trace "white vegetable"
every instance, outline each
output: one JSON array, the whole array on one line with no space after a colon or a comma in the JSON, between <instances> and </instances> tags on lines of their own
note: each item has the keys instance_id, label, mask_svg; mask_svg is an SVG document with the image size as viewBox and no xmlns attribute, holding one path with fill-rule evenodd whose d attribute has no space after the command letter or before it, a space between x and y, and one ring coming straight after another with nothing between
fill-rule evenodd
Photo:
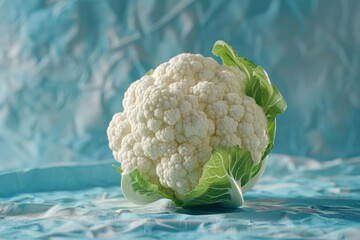
<instances>
[{"instance_id":1,"label":"white vegetable","mask_svg":"<svg viewBox=\"0 0 360 240\"><path fill-rule=\"evenodd\" d=\"M134 82L127 90L123 102L124 112L115 114L107 130L110 147L116 160L121 163L123 179L122 186L124 195L136 203L148 203L163 197L171 198L180 205L191 206L207 203L219 203L229 207L239 206L243 203L241 188L252 177L257 176L262 161L272 147L275 130L275 120L271 113L285 111L286 105L278 90L272 86L263 69L256 69L245 59L238 58L235 52L223 42L219 41L215 44L213 52L221 56L226 66L220 65L211 58L206 58L197 54L181 54L160 65L151 73ZM210 162L222 165L237 166L239 159L233 159L228 153L244 158L241 169L223 169L224 173L216 173L219 179L221 174L228 176L226 182L228 197L214 197L211 202L204 201L210 193L199 192L199 186L203 186L207 192L218 179L208 182L206 174L212 171L209 167ZM222 160L214 160L214 153L218 153ZM234 55L233 59L229 58L229 53Z\"/></svg>"}]
</instances>

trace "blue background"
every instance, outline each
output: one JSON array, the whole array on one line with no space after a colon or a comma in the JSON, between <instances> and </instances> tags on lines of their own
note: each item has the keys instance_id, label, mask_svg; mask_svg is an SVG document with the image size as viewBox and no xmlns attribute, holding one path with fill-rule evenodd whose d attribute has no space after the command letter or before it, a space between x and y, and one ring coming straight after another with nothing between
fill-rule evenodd
<instances>
[{"instance_id":1,"label":"blue background","mask_svg":"<svg viewBox=\"0 0 360 240\"><path fill-rule=\"evenodd\" d=\"M206 234L217 232L216 237L232 237L232 233L241 233L245 236L326 237L330 238L359 236L359 206L354 200L359 199L360 113L360 0L258 0L254 1L190 0L122 0L70 0L66 1L46 0L0 0L0 198L0 237L43 237L56 236L115 237L119 233L130 233L129 237L139 237L148 234L162 236L175 231L178 238L191 238L192 231L206 239L216 235ZM167 215L140 215L150 210L125 204L118 187L111 187L119 184L119 177L110 165L115 162L108 147L106 129L113 114L122 110L121 101L128 86L150 69L182 52L200 53L210 57L213 44L218 38L227 41L242 55L264 67L287 101L288 109L278 120L276 144L269 168L264 178L249 196L249 207L234 214L220 214L215 222L207 223L209 216L192 218L187 211ZM169 219L203 221L200 225L161 225L163 217ZM126 209L135 214L111 215L117 209ZM132 222L132 229L125 231L121 221ZM45 226L42 219L53 218L53 223ZM174 212L166 204L159 211ZM100 221L104 216L111 217L107 225ZM62 220L65 216L72 216L70 225ZM324 231L314 231L313 224ZM25 229L20 236L16 228ZM101 187L84 191L88 187Z\"/></svg>"},{"instance_id":2,"label":"blue background","mask_svg":"<svg viewBox=\"0 0 360 240\"><path fill-rule=\"evenodd\" d=\"M279 118L275 152L296 155L308 156L325 159L360 155L360 1L254 1L162 1L35 1L26 1L0 1L0 159L1 169L42 165L52 162L100 160L113 158L107 146L106 128L113 114L122 110L121 102L124 92L132 81L137 80L148 70L182 52L200 53L212 57L211 50L215 40L222 39L233 45L240 55L245 56L266 68L272 80L282 92L288 103L288 110Z\"/></svg>"}]
</instances>

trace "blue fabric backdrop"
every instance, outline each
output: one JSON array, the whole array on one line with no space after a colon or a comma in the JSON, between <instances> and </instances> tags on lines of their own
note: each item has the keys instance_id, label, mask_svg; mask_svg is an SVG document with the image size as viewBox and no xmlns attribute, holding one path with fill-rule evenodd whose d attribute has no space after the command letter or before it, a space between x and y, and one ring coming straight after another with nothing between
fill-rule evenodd
<instances>
[{"instance_id":1,"label":"blue fabric backdrop","mask_svg":"<svg viewBox=\"0 0 360 240\"><path fill-rule=\"evenodd\" d=\"M40 165L51 162L101 160L110 158L105 131L112 115L122 109L121 102L124 92L131 82L139 78L149 69L181 52L201 53L210 57L213 43L219 39L229 41L238 52L266 68L272 80L282 92L288 103L288 111L279 118L275 152L326 159L360 155L360 2L355 0L303 1L152 1L145 0L131 1L41 1L6 1L0 1L0 159L1 169Z\"/></svg>"},{"instance_id":2,"label":"blue fabric backdrop","mask_svg":"<svg viewBox=\"0 0 360 240\"><path fill-rule=\"evenodd\" d=\"M315 187L315 195L307 195L303 211L321 211L332 204L336 216L320 215L296 215L305 199L290 201L261 215L261 208L254 211L260 214L254 224L258 224L261 217L264 228L273 214L289 213L294 205L296 214L286 222L283 217L272 223L289 229L283 236L322 236L309 234L314 221L321 229L327 221L338 232L327 237L355 236L359 221L359 206L354 199L359 199L358 168L360 152L360 1L354 0L270 0L242 1L214 0L122 0L67 0L0 0L0 198L0 236L13 237L18 233L13 228L28 228L21 237L49 237L66 232L71 236L106 236L106 226L116 234L118 225L104 225L104 231L97 225L80 225L84 230L96 226L103 235L88 235L87 230L76 235L78 229L53 223L54 235L42 235L47 228L39 221L19 222L34 214L46 218L63 218L63 214L49 214L52 205L66 208L67 204L88 208L87 196L107 200L100 192L115 199L122 198L118 187L107 188L119 184L119 177L112 169L113 158L107 144L106 129L113 114L122 110L121 101L128 86L150 69L182 52L200 53L210 57L212 46L218 38L229 42L237 51L265 68L288 102L288 110L278 118L278 130L274 152L284 154L274 158L289 165L299 179L293 178L287 179L293 172L281 172L281 165L271 164L274 170L267 173L268 178L282 179L280 190L295 197L307 193L301 186ZM215 222L188 229L198 229L204 238L210 237L207 232L223 231L228 233L246 231L245 236L282 236L280 232L253 231ZM269 189L278 197L285 197L264 182L260 182L260 188L252 194L254 199L263 199L264 189ZM135 222L133 227L144 234L154 222ZM185 227L164 227L163 232L182 231ZM315 210L309 198L316 195L320 200ZM106 187L86 192L74 192L89 187ZM126 215L120 217L126 221L143 215ZM316 171L321 165L330 166L324 171ZM350 216L349 223L343 222L342 215ZM329 198L345 198L339 204ZM48 194L46 192L56 190L68 191ZM103 216L88 209L90 215ZM40 190L46 193L26 195ZM178 219L177 215L169 215L168 219ZM304 230L291 235L295 228ZM251 224L252 216L244 214ZM191 238L185 233L178 238ZM350 231L338 229L346 225ZM115 204L109 211L120 208ZM307 176L307 170L315 172ZM292 157L305 156L313 159ZM329 221L334 217L340 221ZM312 182L318 176L319 181Z\"/></svg>"}]
</instances>

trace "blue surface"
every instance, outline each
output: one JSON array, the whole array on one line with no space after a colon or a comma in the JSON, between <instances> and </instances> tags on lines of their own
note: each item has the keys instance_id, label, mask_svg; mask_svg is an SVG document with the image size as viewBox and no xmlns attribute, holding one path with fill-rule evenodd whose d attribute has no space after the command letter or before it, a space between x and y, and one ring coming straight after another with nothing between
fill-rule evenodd
<instances>
[{"instance_id":1,"label":"blue surface","mask_svg":"<svg viewBox=\"0 0 360 240\"><path fill-rule=\"evenodd\" d=\"M256 187L245 195L246 205L236 210L212 209L187 210L176 208L172 202L164 199L149 205L141 206L133 205L123 198L118 185L119 177L113 176L107 179L115 186L91 188L73 191L61 191L63 179L75 178L87 170L93 173L94 165L83 165L82 170L75 166L66 166L67 170L65 174L62 166L51 167L60 171L53 171L53 179L48 182L48 176L43 173L41 181L46 182L55 190L51 192L25 193L4 197L4 193L0 199L0 235L5 238L43 238L66 237L140 239L159 239L167 237L174 239L238 239L242 237L258 239L280 238L285 239L356 239L360 233L360 158L346 159L338 159L322 163L314 159L294 158L284 155L270 155L268 170ZM5 179L11 184L25 178L27 172L20 172ZM88 174L88 185L99 183L96 174ZM111 164L105 172L112 176ZM39 172L49 172L49 168L39 170ZM4 175L0 175L0 182L4 183ZM65 183L65 188L69 188Z\"/></svg>"},{"instance_id":2,"label":"blue surface","mask_svg":"<svg viewBox=\"0 0 360 240\"><path fill-rule=\"evenodd\" d=\"M271 0L267 1L149 0L122 1L114 0L58 0L0 0L0 237L11 238L59 237L63 236L124 238L143 237L155 239L170 235L175 239L215 239L225 237L237 239L241 236L257 238L319 238L323 239L356 238L360 233L359 219L360 179L360 1L354 0ZM111 166L114 162L107 144L106 129L113 114L120 111L123 95L128 86L151 68L181 52L192 52L210 56L213 43L219 38L229 42L237 51L265 68L288 102L288 111L279 117L275 151L285 155L272 155L265 177L255 189L245 195L247 206L232 212L187 211L178 209L166 201L143 207L132 205L122 198L119 186L119 177Z\"/></svg>"}]
</instances>

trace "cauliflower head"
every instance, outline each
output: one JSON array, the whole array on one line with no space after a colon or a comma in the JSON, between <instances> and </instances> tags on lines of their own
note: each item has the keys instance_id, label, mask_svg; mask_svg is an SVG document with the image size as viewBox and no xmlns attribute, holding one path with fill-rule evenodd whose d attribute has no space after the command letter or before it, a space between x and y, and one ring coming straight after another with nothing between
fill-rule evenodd
<instances>
[{"instance_id":1,"label":"cauliflower head","mask_svg":"<svg viewBox=\"0 0 360 240\"><path fill-rule=\"evenodd\" d=\"M160 186L164 191L174 195L176 199L183 201L186 194L196 188L203 173L204 166L210 159L214 149L221 147L231 147L235 146L248 151L254 166L259 164L270 140L267 131L267 116L262 107L257 104L254 98L246 94L247 82L247 74L238 67L220 65L213 59L197 54L183 53L158 66L155 70L132 83L124 95L123 104L123 112L116 113L113 117L107 130L109 145L116 160L120 162L124 174L129 173L136 168L146 181Z\"/></svg>"},{"instance_id":2,"label":"cauliflower head","mask_svg":"<svg viewBox=\"0 0 360 240\"><path fill-rule=\"evenodd\" d=\"M126 92L123 102L124 111L114 115L107 132L111 149L116 160L120 162L124 171L128 172L137 167L145 178L154 183L159 183L163 186L173 190L178 198L182 199L186 193L195 187L199 182L204 164L210 159L213 147L229 147L238 145L250 151L254 162L260 162L261 155L267 146L266 117L262 108L255 103L254 99L245 95L246 76L239 69L220 65L211 58L206 58L201 55L183 53L160 65L149 75L144 76L132 84Z\"/></svg>"}]
</instances>

